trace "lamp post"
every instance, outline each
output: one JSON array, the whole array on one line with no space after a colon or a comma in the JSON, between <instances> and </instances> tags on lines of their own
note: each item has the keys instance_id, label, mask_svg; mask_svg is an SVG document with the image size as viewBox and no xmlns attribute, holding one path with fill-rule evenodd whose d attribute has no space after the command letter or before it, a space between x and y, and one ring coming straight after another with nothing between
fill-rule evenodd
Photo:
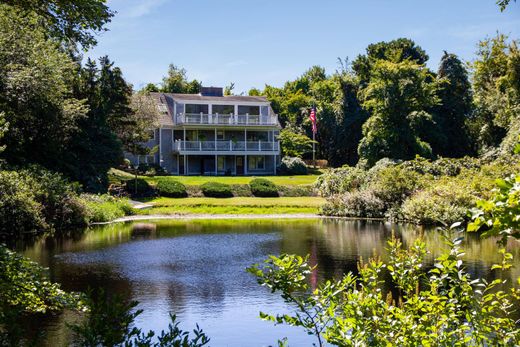
<instances>
[{"instance_id":1,"label":"lamp post","mask_svg":"<svg viewBox=\"0 0 520 347\"><path fill-rule=\"evenodd\" d=\"M139 164L137 163L134 167L135 171L134 188L134 193L137 197L137 186L138 170Z\"/></svg>"}]
</instances>

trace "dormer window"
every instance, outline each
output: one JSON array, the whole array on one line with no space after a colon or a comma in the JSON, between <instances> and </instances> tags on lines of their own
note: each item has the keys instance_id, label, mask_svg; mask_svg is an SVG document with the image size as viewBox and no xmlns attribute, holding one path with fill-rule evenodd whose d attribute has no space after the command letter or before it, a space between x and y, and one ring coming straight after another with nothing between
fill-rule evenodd
<instances>
[{"instance_id":1,"label":"dormer window","mask_svg":"<svg viewBox=\"0 0 520 347\"><path fill-rule=\"evenodd\" d=\"M169 113L168 112L166 104L164 104L160 103L159 105L158 103L158 108L160 113L165 114Z\"/></svg>"}]
</instances>

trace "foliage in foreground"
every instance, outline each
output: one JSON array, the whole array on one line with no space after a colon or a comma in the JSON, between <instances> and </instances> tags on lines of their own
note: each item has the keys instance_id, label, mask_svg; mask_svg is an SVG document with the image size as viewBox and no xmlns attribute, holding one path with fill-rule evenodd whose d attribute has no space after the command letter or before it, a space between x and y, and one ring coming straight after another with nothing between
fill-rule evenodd
<instances>
[{"instance_id":1,"label":"foliage in foreground","mask_svg":"<svg viewBox=\"0 0 520 347\"><path fill-rule=\"evenodd\" d=\"M194 336L187 332L180 329L175 315L170 315L171 321L167 329L156 336L155 332L151 331L144 333L134 325L135 318L141 314L143 310L134 310L138 302L127 302L117 296L110 298L100 291L96 296L91 292L87 295L76 293L69 293L61 289L59 284L49 281L46 270L37 264L0 245L0 346L18 346L30 344L38 345L39 334L31 341L27 341L28 332L21 322L22 317L29 315L58 312L66 308L86 313L87 317L77 324L68 326L74 333L73 345L94 347L95 346L137 346L144 347L148 346L161 347L165 346L182 347L200 347L209 343L209 339L198 326L193 330Z\"/></svg>"},{"instance_id":2,"label":"foliage in foreground","mask_svg":"<svg viewBox=\"0 0 520 347\"><path fill-rule=\"evenodd\" d=\"M520 289L507 289L506 282L499 277L491 282L471 278L463 264L463 252L460 247L461 238L450 241L446 237L448 250L436 259L434 269L424 270L423 266L427 250L423 241L417 240L410 249L404 249L400 241L393 237L389 242L390 259L386 264L378 258L369 259L366 263L360 260L358 267L359 274L347 273L341 280L324 282L315 289L311 289L307 278L315 268L308 264L308 258L292 255L270 256L262 266L256 265L247 270L258 278L259 284L268 287L273 293L278 292L286 302L296 308L295 314L273 315L261 312L261 318L280 324L286 324L303 328L307 333L316 337L319 346L323 346L325 342L339 346L393 345L406 346L487 346L510 346L520 344L520 330L515 321L513 313L520 303ZM507 271L511 266L512 255L502 250L503 262L493 266L494 270ZM387 271L399 293L393 294L382 289Z\"/></svg>"},{"instance_id":3,"label":"foliage in foreground","mask_svg":"<svg viewBox=\"0 0 520 347\"><path fill-rule=\"evenodd\" d=\"M207 345L210 340L198 325L193 331L194 336L190 336L190 332L181 330L175 314L170 314L170 322L167 329L156 336L155 332L151 330L145 333L134 325L134 320L144 311L140 309L135 309L138 304L137 300L129 302L118 296L109 298L104 291L99 291L95 299L92 291L87 297L86 302L89 308L88 318L81 323L69 326L75 334L75 343L84 347L107 346L133 346L146 347L150 346L157 347L201 347Z\"/></svg>"},{"instance_id":4,"label":"foliage in foreground","mask_svg":"<svg viewBox=\"0 0 520 347\"><path fill-rule=\"evenodd\" d=\"M468 231L475 231L484 230L483 236L499 236L503 245L509 237L520 239L520 174L504 179L497 180L497 188L493 197L489 200L479 200L476 207L471 210L472 216L472 221L468 226Z\"/></svg>"},{"instance_id":5,"label":"foliage in foreground","mask_svg":"<svg viewBox=\"0 0 520 347\"><path fill-rule=\"evenodd\" d=\"M17 323L24 314L32 314L54 312L67 308L82 310L84 307L81 294L69 293L62 290L59 285L48 280L45 269L33 262L0 245L0 345L16 346L24 335Z\"/></svg>"},{"instance_id":6,"label":"foliage in foreground","mask_svg":"<svg viewBox=\"0 0 520 347\"><path fill-rule=\"evenodd\" d=\"M425 244L419 237L409 249L404 249L402 243L394 235L388 243L390 254L387 264L377 257L365 262L361 259L358 265L358 276L348 272L341 280L323 282L315 290L309 287L308 277L314 269L308 263L308 258L292 255L271 256L263 264L250 267L248 271L255 275L259 283L274 292L280 292L283 299L288 303L296 306L296 314L275 315L259 314L263 319L304 328L308 334L315 335L321 347L326 342L340 346L393 345L408 346L515 346L520 344L520 327L515 319L520 305L520 277L515 284L511 284L495 271L507 272L511 270L513 257L505 248L499 250L503 261L490 267L495 279L490 282L483 278L472 278L464 266L463 259L464 253L460 245L463 238L449 239L450 234L444 234L448 249L435 259L433 268L425 270L423 266L427 252ZM506 245L508 238L519 238L520 224L520 174L504 180L497 180L497 188L489 200L480 200L472 211L472 221L466 231L484 231L483 236L500 236L499 244ZM388 273L391 278L391 285L397 289L397 293L383 290L384 276ZM462 223L454 223L450 229L456 230ZM515 151L520 152L520 144Z\"/></svg>"}]
</instances>

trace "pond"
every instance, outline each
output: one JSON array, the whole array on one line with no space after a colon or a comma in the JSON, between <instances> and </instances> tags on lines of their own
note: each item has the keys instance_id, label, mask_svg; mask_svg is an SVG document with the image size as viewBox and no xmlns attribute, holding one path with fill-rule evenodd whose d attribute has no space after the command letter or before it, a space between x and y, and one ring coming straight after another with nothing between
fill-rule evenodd
<instances>
[{"instance_id":1,"label":"pond","mask_svg":"<svg viewBox=\"0 0 520 347\"><path fill-rule=\"evenodd\" d=\"M407 245L423 232L429 250L428 265L432 266L434 257L444 249L442 237L434 230L426 230L413 226L377 222L330 219L286 220L265 220L164 220L152 222L156 229L148 235L134 233L134 223L116 224L94 228L76 237L61 239L45 238L24 246L20 249L24 255L49 268L52 280L61 283L64 289L79 291L100 287L140 302L139 307L145 311L137 320L138 327L159 331L167 327L170 312L177 314L183 328L191 330L197 322L210 337L212 346L263 346L276 345L277 340L287 336L290 346L311 345L314 339L297 328L273 325L258 318L259 310L276 314L290 310L277 295L258 285L254 277L245 271L246 267L263 261L269 254L292 253L303 255L310 254L311 263L319 265L309 280L315 284L326 278L337 278L347 271L355 271L360 256L366 259L375 254L386 256L386 242L393 232ZM490 266L500 260L494 240L480 240L477 235L466 235L464 246L466 252L465 264L472 274L492 279L496 274L489 271ZM66 345L70 335L64 321L75 318L73 313L67 312L61 315L46 318L33 323L36 330L45 331L46 346ZM516 259L520 259L520 246L516 243L508 246ZM511 278L517 278L520 274L518 267L510 273Z\"/></svg>"}]
</instances>

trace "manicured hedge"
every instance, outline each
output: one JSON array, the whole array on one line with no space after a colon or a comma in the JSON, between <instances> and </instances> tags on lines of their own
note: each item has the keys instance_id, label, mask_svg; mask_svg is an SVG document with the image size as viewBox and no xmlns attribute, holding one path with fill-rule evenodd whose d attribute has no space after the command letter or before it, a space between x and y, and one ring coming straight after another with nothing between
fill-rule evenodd
<instances>
[{"instance_id":1,"label":"manicured hedge","mask_svg":"<svg viewBox=\"0 0 520 347\"><path fill-rule=\"evenodd\" d=\"M232 197L233 195L231 188L231 186L223 183L215 182L205 182L201 187L203 194L207 197L219 197L221 198Z\"/></svg>"},{"instance_id":2,"label":"manicured hedge","mask_svg":"<svg viewBox=\"0 0 520 347\"><path fill-rule=\"evenodd\" d=\"M160 196L176 198L180 198L187 197L187 193L186 186L180 182L175 180L160 180L157 185L156 188Z\"/></svg>"},{"instance_id":3,"label":"manicured hedge","mask_svg":"<svg viewBox=\"0 0 520 347\"><path fill-rule=\"evenodd\" d=\"M249 184L252 192L254 196L259 197L278 197L279 195L276 185L272 182L266 179L262 178L257 178L252 180Z\"/></svg>"}]
</instances>

